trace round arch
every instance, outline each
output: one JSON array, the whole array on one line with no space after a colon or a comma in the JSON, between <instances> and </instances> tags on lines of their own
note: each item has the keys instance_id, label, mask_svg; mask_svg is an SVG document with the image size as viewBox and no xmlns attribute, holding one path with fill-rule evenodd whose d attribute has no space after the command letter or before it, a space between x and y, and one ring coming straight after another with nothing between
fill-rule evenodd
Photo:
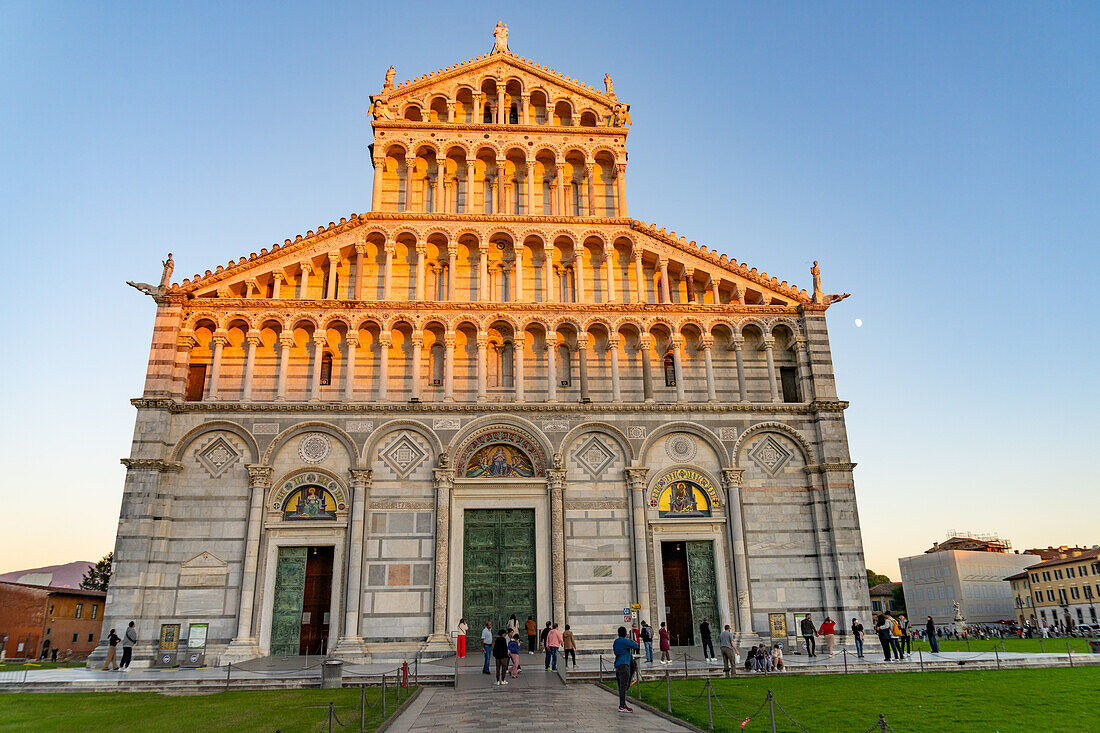
<instances>
[{"instance_id":1,"label":"round arch","mask_svg":"<svg viewBox=\"0 0 1100 733\"><path fill-rule=\"evenodd\" d=\"M528 420L514 416L492 415L474 420L466 426L452 439L445 452L448 461L459 472L463 471L476 449L491 442L509 442L508 437L530 457L537 476L545 475L546 470L552 467L551 458L554 454L553 447L542 431Z\"/></svg>"},{"instance_id":2,"label":"round arch","mask_svg":"<svg viewBox=\"0 0 1100 733\"><path fill-rule=\"evenodd\" d=\"M368 466L373 462L373 456L383 439L392 433L402 430L407 430L416 433L425 439L435 454L436 462L442 454L444 449L441 441L435 432L420 422L410 420L396 419L385 422L373 431L365 440L362 455Z\"/></svg>"},{"instance_id":3,"label":"round arch","mask_svg":"<svg viewBox=\"0 0 1100 733\"><path fill-rule=\"evenodd\" d=\"M627 466L631 465L635 459L634 452L625 434L617 428L607 423L599 422L588 422L574 428L565 435L560 444L559 452L563 453L578 439L586 433L594 432L606 434L614 440L623 452Z\"/></svg>"},{"instance_id":4,"label":"round arch","mask_svg":"<svg viewBox=\"0 0 1100 733\"><path fill-rule=\"evenodd\" d=\"M214 420L202 424L185 433L177 442L170 455L169 460L175 462L179 461L190 444L205 433L222 431L232 433L244 441L251 457L251 463L256 463L259 456L258 444L250 432L242 426L235 422L224 420Z\"/></svg>"},{"instance_id":5,"label":"round arch","mask_svg":"<svg viewBox=\"0 0 1100 733\"><path fill-rule=\"evenodd\" d=\"M348 452L350 463L354 466L360 466L361 461L358 448L349 434L337 426L323 421L307 421L288 428L275 437L264 452L262 461L262 465L269 465L276 452L293 438L307 432L319 432L324 433L335 439L343 445Z\"/></svg>"},{"instance_id":6,"label":"round arch","mask_svg":"<svg viewBox=\"0 0 1100 733\"><path fill-rule=\"evenodd\" d=\"M699 425L684 421L675 422L667 423L658 428L647 437L638 453L639 457L644 457L654 446L658 440L674 432L683 432L692 434L704 440L712 449L718 457L721 469L731 468L729 453L720 440L713 432Z\"/></svg>"},{"instance_id":7,"label":"round arch","mask_svg":"<svg viewBox=\"0 0 1100 733\"><path fill-rule=\"evenodd\" d=\"M773 432L779 433L792 440L801 451L803 459L806 465L810 465L816 463L813 447L807 439L800 433L784 423L773 421L769 421L755 424L743 432L736 441L732 450L734 465L738 466L738 457L746 442L752 437L760 433Z\"/></svg>"}]
</instances>

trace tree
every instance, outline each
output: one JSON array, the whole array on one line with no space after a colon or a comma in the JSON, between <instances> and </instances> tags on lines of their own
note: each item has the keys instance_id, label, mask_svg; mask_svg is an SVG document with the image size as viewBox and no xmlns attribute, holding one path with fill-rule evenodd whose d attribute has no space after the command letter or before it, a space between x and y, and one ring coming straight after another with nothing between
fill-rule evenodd
<instances>
[{"instance_id":1,"label":"tree","mask_svg":"<svg viewBox=\"0 0 1100 733\"><path fill-rule=\"evenodd\" d=\"M895 613L906 613L906 604L903 589L903 585L900 583L893 588L892 592L893 606Z\"/></svg>"},{"instance_id":2,"label":"tree","mask_svg":"<svg viewBox=\"0 0 1100 733\"><path fill-rule=\"evenodd\" d=\"M100 560L92 566L88 568L81 582L80 587L87 590L92 590L107 591L112 571L113 551L108 553Z\"/></svg>"},{"instance_id":3,"label":"tree","mask_svg":"<svg viewBox=\"0 0 1100 733\"><path fill-rule=\"evenodd\" d=\"M879 584L891 582L890 578L888 576L879 574L870 569L866 569L868 585L869 589Z\"/></svg>"}]
</instances>

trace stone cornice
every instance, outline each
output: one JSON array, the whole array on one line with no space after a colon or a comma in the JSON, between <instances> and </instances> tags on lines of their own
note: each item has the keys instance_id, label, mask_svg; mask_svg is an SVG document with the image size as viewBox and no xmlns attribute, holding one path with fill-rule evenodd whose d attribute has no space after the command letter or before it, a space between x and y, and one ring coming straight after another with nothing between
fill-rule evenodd
<instances>
[{"instance_id":1,"label":"stone cornice","mask_svg":"<svg viewBox=\"0 0 1100 733\"><path fill-rule=\"evenodd\" d=\"M821 412L844 411L850 404L846 401L820 401L812 403L533 403L386 403L306 402L182 402L165 398L135 398L130 402L139 409L164 409L174 414L187 413L277 413L303 414L330 413L358 414L367 413L394 413L430 415L445 413L483 414L488 413L536 413L551 414L574 413L584 414L593 413L693 413L722 414L726 413L789 414L812 415ZM824 464L830 467L842 464Z\"/></svg>"},{"instance_id":2,"label":"stone cornice","mask_svg":"<svg viewBox=\"0 0 1100 733\"><path fill-rule=\"evenodd\" d=\"M490 123L457 123L399 120L376 120L372 123L375 130L398 130L403 129L457 131L480 132L527 133L569 135L578 137L593 136L627 137L628 128L620 127L588 127L574 126L566 127L543 125L502 124Z\"/></svg>"},{"instance_id":3,"label":"stone cornice","mask_svg":"<svg viewBox=\"0 0 1100 733\"><path fill-rule=\"evenodd\" d=\"M182 463L157 459L146 459L124 458L119 460L127 469L138 470L156 470L162 472L176 472L182 470Z\"/></svg>"},{"instance_id":4,"label":"stone cornice","mask_svg":"<svg viewBox=\"0 0 1100 733\"><path fill-rule=\"evenodd\" d=\"M851 472L858 464L853 462L826 462L818 464L811 464L804 466L803 471L808 474L819 473L823 473L831 471Z\"/></svg>"}]
</instances>

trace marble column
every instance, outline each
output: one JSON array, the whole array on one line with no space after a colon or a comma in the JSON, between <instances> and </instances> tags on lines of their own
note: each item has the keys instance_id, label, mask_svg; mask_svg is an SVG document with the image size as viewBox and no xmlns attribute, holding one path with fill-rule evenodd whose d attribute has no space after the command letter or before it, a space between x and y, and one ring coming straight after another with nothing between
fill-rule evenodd
<instances>
[{"instance_id":1,"label":"marble column","mask_svg":"<svg viewBox=\"0 0 1100 733\"><path fill-rule=\"evenodd\" d=\"M243 388L242 391L242 400L246 401L250 401L252 397L253 380L256 356L256 352L262 342L260 332L256 331L249 331L246 337L246 342L248 346L245 368Z\"/></svg>"},{"instance_id":2,"label":"marble column","mask_svg":"<svg viewBox=\"0 0 1100 733\"><path fill-rule=\"evenodd\" d=\"M488 266L488 243L481 243L479 247L479 268L477 280L478 297L479 301L484 302L489 301Z\"/></svg>"},{"instance_id":3,"label":"marble column","mask_svg":"<svg viewBox=\"0 0 1100 733\"><path fill-rule=\"evenodd\" d=\"M421 365L423 341L423 331L413 331L411 338L412 347L411 384L411 398L418 401L421 397Z\"/></svg>"},{"instance_id":4,"label":"marble column","mask_svg":"<svg viewBox=\"0 0 1100 733\"><path fill-rule=\"evenodd\" d=\"M285 274L281 272L275 272L273 275L273 286L272 299L281 299L282 295L281 291L283 282L285 281Z\"/></svg>"},{"instance_id":5,"label":"marble column","mask_svg":"<svg viewBox=\"0 0 1100 733\"><path fill-rule=\"evenodd\" d=\"M544 294L543 302L555 302L554 283L554 270L552 249L547 253L544 247L543 264Z\"/></svg>"},{"instance_id":6,"label":"marble column","mask_svg":"<svg viewBox=\"0 0 1100 733\"><path fill-rule=\"evenodd\" d=\"M580 382L580 397L582 402L590 400L588 384L587 355L587 351L588 339L586 334L578 336L577 342L577 348Z\"/></svg>"},{"instance_id":7,"label":"marble column","mask_svg":"<svg viewBox=\"0 0 1100 733\"><path fill-rule=\"evenodd\" d=\"M434 558L435 566L433 593L433 635L437 641L449 641L447 610L449 583L450 514L451 506L451 497L454 481L454 469L436 468L433 472L433 482L435 490L435 518L436 522Z\"/></svg>"},{"instance_id":8,"label":"marble column","mask_svg":"<svg viewBox=\"0 0 1100 733\"><path fill-rule=\"evenodd\" d=\"M453 388L454 382L454 355L456 344L456 334L452 331L447 331L444 336L445 351L444 370L444 401L449 402L454 402Z\"/></svg>"},{"instance_id":9,"label":"marble column","mask_svg":"<svg viewBox=\"0 0 1100 733\"><path fill-rule=\"evenodd\" d=\"M554 214L558 216L565 216L565 208L564 203L565 199L564 192L564 164L557 164L555 171L555 188L556 192Z\"/></svg>"},{"instance_id":10,"label":"marble column","mask_svg":"<svg viewBox=\"0 0 1100 733\"><path fill-rule=\"evenodd\" d=\"M507 163L505 159L499 159L496 161L497 169L497 204L494 212L504 215L512 213L509 209L507 198Z\"/></svg>"},{"instance_id":11,"label":"marble column","mask_svg":"<svg viewBox=\"0 0 1100 733\"><path fill-rule=\"evenodd\" d=\"M359 344L359 340L357 334L351 333L345 337L347 351L346 360L346 371L343 398L346 401L352 401L354 396L355 378L357 348Z\"/></svg>"},{"instance_id":12,"label":"marble column","mask_svg":"<svg viewBox=\"0 0 1100 733\"><path fill-rule=\"evenodd\" d=\"M525 333L521 330L516 336L513 343L513 351L514 359L513 374L515 394L515 400L518 402L525 402L524 375L524 361Z\"/></svg>"},{"instance_id":13,"label":"marble column","mask_svg":"<svg viewBox=\"0 0 1100 733\"><path fill-rule=\"evenodd\" d=\"M644 402L649 403L654 402L652 376L651 350L652 342L652 334L644 333L639 335L639 343L643 380L643 390Z\"/></svg>"},{"instance_id":14,"label":"marble column","mask_svg":"<svg viewBox=\"0 0 1100 733\"><path fill-rule=\"evenodd\" d=\"M320 389L321 365L323 354L323 349L327 342L327 337L323 334L314 334L312 342L313 348L312 370L309 393L308 397L309 401L320 401Z\"/></svg>"},{"instance_id":15,"label":"marble column","mask_svg":"<svg viewBox=\"0 0 1100 733\"><path fill-rule=\"evenodd\" d=\"M415 156L406 156L406 169L405 204L404 211L409 212L414 211L415 190L418 184L418 179L416 173L416 160Z\"/></svg>"},{"instance_id":16,"label":"marble column","mask_svg":"<svg viewBox=\"0 0 1100 733\"><path fill-rule=\"evenodd\" d=\"M774 336L768 335L763 338L763 348L765 352L771 400L774 403L781 402L781 396L779 392L773 353L774 347Z\"/></svg>"},{"instance_id":17,"label":"marble column","mask_svg":"<svg viewBox=\"0 0 1100 733\"><path fill-rule=\"evenodd\" d=\"M523 301L523 262L524 246L520 243L514 244L514 282L512 299L515 303Z\"/></svg>"},{"instance_id":18,"label":"marble column","mask_svg":"<svg viewBox=\"0 0 1100 733\"><path fill-rule=\"evenodd\" d=\"M389 356L389 352L392 345L392 339L391 334L387 331L382 331L379 338L380 348L379 380L377 392L377 401L382 402L388 401Z\"/></svg>"},{"instance_id":19,"label":"marble column","mask_svg":"<svg viewBox=\"0 0 1100 733\"><path fill-rule=\"evenodd\" d=\"M574 250L573 261L574 267L575 293L574 302L581 303L586 302L586 297L584 281L585 276L583 258L584 250L582 244Z\"/></svg>"},{"instance_id":20,"label":"marble column","mask_svg":"<svg viewBox=\"0 0 1100 733\"><path fill-rule=\"evenodd\" d=\"M308 295L309 277L313 269L312 263L307 262L302 262L300 266L301 273L298 291L298 299L307 299Z\"/></svg>"},{"instance_id":21,"label":"marble column","mask_svg":"<svg viewBox=\"0 0 1100 733\"><path fill-rule=\"evenodd\" d=\"M328 254L329 266L327 288L325 295L325 299L330 300L336 299L337 295L337 290L338 270L340 258L338 253L332 252Z\"/></svg>"},{"instance_id":22,"label":"marble column","mask_svg":"<svg viewBox=\"0 0 1100 733\"><path fill-rule=\"evenodd\" d=\"M374 176L372 190L372 211L376 212L381 210L385 164L385 159L374 159Z\"/></svg>"},{"instance_id":23,"label":"marble column","mask_svg":"<svg viewBox=\"0 0 1100 733\"><path fill-rule=\"evenodd\" d=\"M685 402L685 389L682 364L682 350L684 342L684 338L681 334L677 334L672 337L674 370L676 385L676 402Z\"/></svg>"},{"instance_id":24,"label":"marble column","mask_svg":"<svg viewBox=\"0 0 1100 733\"><path fill-rule=\"evenodd\" d=\"M521 114L522 124L526 125L530 125L530 100L529 96L521 96Z\"/></svg>"},{"instance_id":25,"label":"marble column","mask_svg":"<svg viewBox=\"0 0 1100 733\"><path fill-rule=\"evenodd\" d=\"M744 306L746 304L745 297L744 288L736 284L734 286L736 298L738 305Z\"/></svg>"},{"instance_id":26,"label":"marble column","mask_svg":"<svg viewBox=\"0 0 1100 733\"><path fill-rule=\"evenodd\" d=\"M645 467L631 467L624 470L629 489L631 520L631 533L635 597L641 606L641 618L663 617L664 614L654 614L649 589L649 564L648 560L649 548L647 539L645 514L646 506L644 493L646 488L649 469Z\"/></svg>"},{"instance_id":27,"label":"marble column","mask_svg":"<svg viewBox=\"0 0 1100 733\"><path fill-rule=\"evenodd\" d=\"M427 246L426 242L418 242L415 249L417 258L416 270L415 293L415 301L421 301L425 300L425 281L426 277L425 268L425 258Z\"/></svg>"},{"instance_id":28,"label":"marble column","mask_svg":"<svg viewBox=\"0 0 1100 733\"><path fill-rule=\"evenodd\" d=\"M741 509L742 505L741 500L742 469L722 469L722 480L725 485L727 497L726 508L733 563L733 576L735 595L737 601L736 618L736 631L741 635L752 635L752 622L745 536Z\"/></svg>"},{"instance_id":29,"label":"marble column","mask_svg":"<svg viewBox=\"0 0 1100 733\"><path fill-rule=\"evenodd\" d=\"M625 179L626 164L617 164L616 186L617 202L618 206L617 217L627 217L627 204L626 200Z\"/></svg>"},{"instance_id":30,"label":"marble column","mask_svg":"<svg viewBox=\"0 0 1100 733\"><path fill-rule=\"evenodd\" d=\"M444 122L451 123L455 123L455 113L456 103L453 101L448 101L446 104L446 110L447 118Z\"/></svg>"},{"instance_id":31,"label":"marble column","mask_svg":"<svg viewBox=\"0 0 1100 733\"><path fill-rule=\"evenodd\" d=\"M508 123L508 117L505 102L505 91L502 89L498 89L497 96L497 124L503 125Z\"/></svg>"},{"instance_id":32,"label":"marble column","mask_svg":"<svg viewBox=\"0 0 1100 733\"><path fill-rule=\"evenodd\" d=\"M620 363L618 349L621 342L620 338L617 334L609 339L608 346L610 355L611 371L612 402L621 402Z\"/></svg>"},{"instance_id":33,"label":"marble column","mask_svg":"<svg viewBox=\"0 0 1100 733\"><path fill-rule=\"evenodd\" d=\"M694 278L694 269L689 267L684 269L683 276L683 280L685 284L686 298L687 303L696 303L696 296Z\"/></svg>"},{"instance_id":34,"label":"marble column","mask_svg":"<svg viewBox=\"0 0 1100 733\"><path fill-rule=\"evenodd\" d=\"M224 331L216 331L212 339L214 344L208 394L209 401L217 401L219 398L220 376L222 357L224 347L228 342L228 333Z\"/></svg>"},{"instance_id":35,"label":"marble column","mask_svg":"<svg viewBox=\"0 0 1100 733\"><path fill-rule=\"evenodd\" d=\"M550 496L551 520L551 558L552 580L552 620L564 626L566 609L565 598L564 516L563 505L563 493L566 481L566 471L561 469L551 469L547 471Z\"/></svg>"},{"instance_id":36,"label":"marble column","mask_svg":"<svg viewBox=\"0 0 1100 733\"><path fill-rule=\"evenodd\" d=\"M719 282L720 281L712 276L710 280L711 287L712 291L713 303L715 305L721 305Z\"/></svg>"},{"instance_id":37,"label":"marble column","mask_svg":"<svg viewBox=\"0 0 1100 733\"><path fill-rule=\"evenodd\" d=\"M437 159L437 168L435 184L435 202L434 210L438 213L446 213L446 199L444 189L445 185L447 161L445 157L442 159Z\"/></svg>"},{"instance_id":38,"label":"marble column","mask_svg":"<svg viewBox=\"0 0 1100 733\"><path fill-rule=\"evenodd\" d=\"M486 358L487 354L488 335L478 333L476 341L477 347L477 400L484 401L487 394L487 362Z\"/></svg>"},{"instance_id":39,"label":"marble column","mask_svg":"<svg viewBox=\"0 0 1100 733\"><path fill-rule=\"evenodd\" d=\"M604 263L606 279L606 302L613 302L617 300L616 291L616 275L615 250L613 246L609 246L604 253Z\"/></svg>"},{"instance_id":40,"label":"marble column","mask_svg":"<svg viewBox=\"0 0 1100 733\"><path fill-rule=\"evenodd\" d=\"M449 244L448 249L448 272L446 301L455 301L457 292L458 248L457 244Z\"/></svg>"},{"instance_id":41,"label":"marble column","mask_svg":"<svg viewBox=\"0 0 1100 733\"><path fill-rule=\"evenodd\" d=\"M668 276L668 258L662 256L658 258L660 274L660 298L662 303L671 303Z\"/></svg>"},{"instance_id":42,"label":"marble column","mask_svg":"<svg viewBox=\"0 0 1100 733\"><path fill-rule=\"evenodd\" d=\"M355 279L353 292L351 297L355 300L363 300L363 294L364 262L367 249L367 242L363 242L355 244Z\"/></svg>"},{"instance_id":43,"label":"marble column","mask_svg":"<svg viewBox=\"0 0 1100 733\"><path fill-rule=\"evenodd\" d=\"M642 259L642 250L636 246L633 250L633 259L635 272L636 292L632 302L639 303L647 303L648 299L644 273L644 267Z\"/></svg>"},{"instance_id":44,"label":"marble column","mask_svg":"<svg viewBox=\"0 0 1100 733\"><path fill-rule=\"evenodd\" d=\"M483 124L485 99L483 92L476 92L472 94L474 106L473 122L477 124Z\"/></svg>"},{"instance_id":45,"label":"marble column","mask_svg":"<svg viewBox=\"0 0 1100 733\"><path fill-rule=\"evenodd\" d=\"M704 354L704 358L707 387L708 401L713 402L717 401L716 388L713 366L712 353L712 348L714 341L714 337L709 335L702 338L702 346Z\"/></svg>"},{"instance_id":46,"label":"marble column","mask_svg":"<svg viewBox=\"0 0 1100 733\"><path fill-rule=\"evenodd\" d=\"M548 402L556 402L558 381L556 370L557 336L556 332L551 332L546 335L547 350Z\"/></svg>"},{"instance_id":47,"label":"marble column","mask_svg":"<svg viewBox=\"0 0 1100 733\"><path fill-rule=\"evenodd\" d=\"M263 513L270 485L273 469L262 465L250 464L245 467L248 471L250 497L239 598L236 633L227 650L228 656L236 656L242 660L259 656L258 639L252 634L252 624L260 547L260 534L263 523Z\"/></svg>"},{"instance_id":48,"label":"marble column","mask_svg":"<svg viewBox=\"0 0 1100 733\"><path fill-rule=\"evenodd\" d=\"M365 653L362 639L359 629L361 614L363 562L363 549L366 541L365 534L365 518L372 482L372 471L368 469L353 469L349 470L352 491L350 533L348 545L347 586L345 616L342 638L338 642L338 650L335 655L356 657Z\"/></svg>"},{"instance_id":49,"label":"marble column","mask_svg":"<svg viewBox=\"0 0 1100 733\"><path fill-rule=\"evenodd\" d=\"M806 336L797 336L795 342L794 346L796 354L796 362L798 370L801 394L800 395L800 402L812 402L814 397L812 393L812 389L811 367L806 346Z\"/></svg>"},{"instance_id":50,"label":"marble column","mask_svg":"<svg viewBox=\"0 0 1100 733\"><path fill-rule=\"evenodd\" d=\"M473 213L474 205L474 185L476 165L476 158L466 158L466 191L463 208L463 213Z\"/></svg>"},{"instance_id":51,"label":"marble column","mask_svg":"<svg viewBox=\"0 0 1100 733\"><path fill-rule=\"evenodd\" d=\"M535 179L534 161L528 161L526 165L525 176L525 186L526 190L523 214L529 216L535 215L534 207L535 195L534 185Z\"/></svg>"},{"instance_id":52,"label":"marble column","mask_svg":"<svg viewBox=\"0 0 1100 733\"><path fill-rule=\"evenodd\" d=\"M592 163L585 166L585 172L587 183L588 209L588 216L592 217L596 216L595 176L595 167Z\"/></svg>"},{"instance_id":53,"label":"marble column","mask_svg":"<svg viewBox=\"0 0 1100 733\"><path fill-rule=\"evenodd\" d=\"M738 400L741 402L747 402L748 398L746 386L746 379L743 356L744 337L739 334L735 334L733 340L733 347L735 351L736 368L738 385Z\"/></svg>"},{"instance_id":54,"label":"marble column","mask_svg":"<svg viewBox=\"0 0 1100 733\"><path fill-rule=\"evenodd\" d=\"M390 300L392 296L392 281L393 259L396 247L396 243L393 240L384 242L384 263L383 286L383 300Z\"/></svg>"},{"instance_id":55,"label":"marble column","mask_svg":"<svg viewBox=\"0 0 1100 733\"><path fill-rule=\"evenodd\" d=\"M290 350L294 343L293 335L284 334L279 337L279 342L281 347L281 351L278 365L276 401L284 401L286 397L287 381L289 366Z\"/></svg>"}]
</instances>

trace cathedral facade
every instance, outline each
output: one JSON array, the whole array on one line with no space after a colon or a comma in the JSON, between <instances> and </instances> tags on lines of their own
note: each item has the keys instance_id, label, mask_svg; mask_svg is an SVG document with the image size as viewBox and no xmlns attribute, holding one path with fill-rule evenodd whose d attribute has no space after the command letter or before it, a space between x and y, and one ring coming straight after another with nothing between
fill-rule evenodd
<instances>
[{"instance_id":1,"label":"cathedral facade","mask_svg":"<svg viewBox=\"0 0 1100 733\"><path fill-rule=\"evenodd\" d=\"M748 639L794 629L795 613L844 619L868 613L866 577L843 414L847 404L836 397L825 317L831 301L816 283L811 293L627 214L626 140L631 116L606 76L603 92L511 52L499 27L493 52L395 85L393 67L371 105L374 132L371 207L175 284L169 260L160 286L136 284L158 303L151 352L127 473L104 629L136 621L143 634L135 658L154 660L163 636L189 638L204 624L206 660L237 661L264 655L331 654L359 661L450 649L460 617L474 629L515 616L570 624L582 646L602 644L626 618L668 623L675 644L693 644L703 617Z\"/></svg>"}]
</instances>

